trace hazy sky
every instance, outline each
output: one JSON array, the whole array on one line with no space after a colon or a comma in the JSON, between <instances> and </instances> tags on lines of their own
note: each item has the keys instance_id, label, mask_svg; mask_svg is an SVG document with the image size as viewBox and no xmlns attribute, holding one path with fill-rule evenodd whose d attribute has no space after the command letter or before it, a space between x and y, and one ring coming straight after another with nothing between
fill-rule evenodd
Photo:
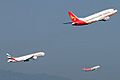
<instances>
[{"instance_id":1,"label":"hazy sky","mask_svg":"<svg viewBox=\"0 0 120 80\"><path fill-rule=\"evenodd\" d=\"M120 9L120 0L71 0L73 1L67 0L13 0L0 0L0 69L31 74L41 73L45 73L67 77L73 80L112 80L114 79L119 80L120 78L119 74L120 60L120 24L119 26L120 17L119 13ZM70 20L67 13L69 11L73 11L79 17L84 17L108 8L113 8L118 9L118 13L110 18L110 20L105 22L99 22L84 26L85 27L74 27L71 25L62 24L65 22L70 21ZM35 61L32 61L24 63L7 63L6 55L6 51L13 55L15 56L19 56L31 53L35 51L41 51L41 50L45 52L46 56ZM101 65L101 68L96 71L87 73L86 73L80 69L83 67L90 67L96 65Z\"/></svg>"}]
</instances>

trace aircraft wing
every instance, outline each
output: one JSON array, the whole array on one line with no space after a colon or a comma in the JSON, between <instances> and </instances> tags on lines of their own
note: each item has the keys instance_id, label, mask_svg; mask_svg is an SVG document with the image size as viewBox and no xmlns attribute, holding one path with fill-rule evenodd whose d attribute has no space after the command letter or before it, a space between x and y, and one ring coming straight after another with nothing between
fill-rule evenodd
<instances>
[{"instance_id":1,"label":"aircraft wing","mask_svg":"<svg viewBox=\"0 0 120 80\"><path fill-rule=\"evenodd\" d=\"M31 55L27 55L25 56L17 57L16 59L19 61L29 61L29 59L31 59L35 56Z\"/></svg>"}]
</instances>

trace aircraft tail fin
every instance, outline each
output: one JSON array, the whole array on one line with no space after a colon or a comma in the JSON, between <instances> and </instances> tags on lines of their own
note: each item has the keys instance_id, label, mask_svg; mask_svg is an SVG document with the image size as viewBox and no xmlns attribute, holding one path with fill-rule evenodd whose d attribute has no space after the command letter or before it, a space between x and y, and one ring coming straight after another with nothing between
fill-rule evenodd
<instances>
[{"instance_id":1,"label":"aircraft tail fin","mask_svg":"<svg viewBox=\"0 0 120 80\"><path fill-rule=\"evenodd\" d=\"M68 13L70 18L73 23L77 22L78 20L79 22L79 18L74 14L70 11Z\"/></svg>"},{"instance_id":2,"label":"aircraft tail fin","mask_svg":"<svg viewBox=\"0 0 120 80\"><path fill-rule=\"evenodd\" d=\"M6 53L6 55L8 59L12 58L12 56L8 53Z\"/></svg>"}]
</instances>

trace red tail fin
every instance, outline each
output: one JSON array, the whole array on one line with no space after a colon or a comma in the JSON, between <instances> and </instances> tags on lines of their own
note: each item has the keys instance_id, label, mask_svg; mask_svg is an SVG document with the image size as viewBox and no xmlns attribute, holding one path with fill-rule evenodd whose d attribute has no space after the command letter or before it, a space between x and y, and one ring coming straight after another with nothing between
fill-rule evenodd
<instances>
[{"instance_id":1,"label":"red tail fin","mask_svg":"<svg viewBox=\"0 0 120 80\"><path fill-rule=\"evenodd\" d=\"M75 22L79 21L78 17L75 15L70 11L68 12L70 19L73 21L71 22Z\"/></svg>"}]
</instances>

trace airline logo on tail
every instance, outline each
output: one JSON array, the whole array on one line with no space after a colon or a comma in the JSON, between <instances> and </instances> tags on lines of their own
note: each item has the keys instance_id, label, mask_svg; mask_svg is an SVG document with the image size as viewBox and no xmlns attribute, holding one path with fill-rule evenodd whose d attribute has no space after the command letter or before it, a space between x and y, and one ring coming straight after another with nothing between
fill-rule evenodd
<instances>
[{"instance_id":1,"label":"airline logo on tail","mask_svg":"<svg viewBox=\"0 0 120 80\"><path fill-rule=\"evenodd\" d=\"M74 21L76 21L76 18L74 16L70 15L71 19Z\"/></svg>"},{"instance_id":2,"label":"airline logo on tail","mask_svg":"<svg viewBox=\"0 0 120 80\"><path fill-rule=\"evenodd\" d=\"M68 12L69 15L72 21L75 22L79 20L77 17L78 16L75 16L72 12Z\"/></svg>"},{"instance_id":3,"label":"airline logo on tail","mask_svg":"<svg viewBox=\"0 0 120 80\"><path fill-rule=\"evenodd\" d=\"M7 53L6 55L9 60L11 57L11 55Z\"/></svg>"}]
</instances>

